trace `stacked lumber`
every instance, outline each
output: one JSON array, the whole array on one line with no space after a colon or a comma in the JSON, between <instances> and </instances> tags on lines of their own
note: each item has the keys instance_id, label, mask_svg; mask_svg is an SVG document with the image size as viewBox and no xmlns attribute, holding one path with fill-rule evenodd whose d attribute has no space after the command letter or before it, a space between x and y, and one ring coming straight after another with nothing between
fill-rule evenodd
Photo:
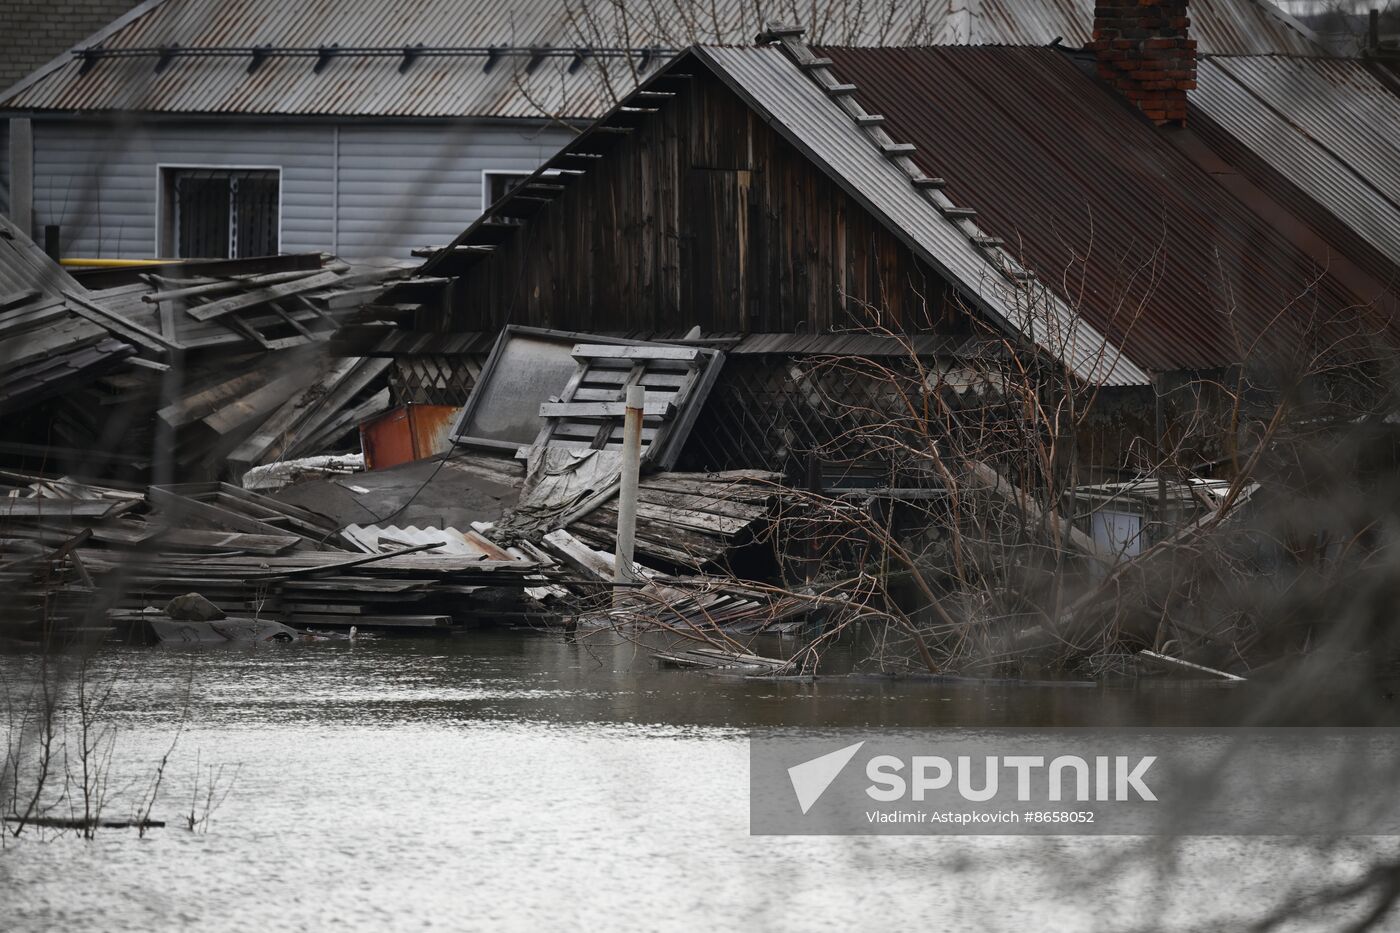
<instances>
[{"instance_id":1,"label":"stacked lumber","mask_svg":"<svg viewBox=\"0 0 1400 933\"><path fill-rule=\"evenodd\" d=\"M752 469L715 473L661 473L643 478L639 485L635 559L658 566L699 570L715 564L730 550L769 521L781 492L780 475ZM566 526L569 532L594 549L613 552L616 542L617 511L615 498Z\"/></svg>"},{"instance_id":2,"label":"stacked lumber","mask_svg":"<svg viewBox=\"0 0 1400 933\"><path fill-rule=\"evenodd\" d=\"M797 630L818 607L818 602L803 595L768 591L760 587L747 586L731 578L675 577L641 565L642 584L621 590L614 589L616 559L613 554L596 551L563 529L545 535L542 547L579 572L583 579L597 581L591 589L606 601L606 608L578 612L574 622L582 628L614 628L620 626L690 635L719 630L732 634L785 633ZM582 593L591 588L575 586Z\"/></svg>"},{"instance_id":3,"label":"stacked lumber","mask_svg":"<svg viewBox=\"0 0 1400 933\"><path fill-rule=\"evenodd\" d=\"M402 629L445 628L465 622L468 597L485 587L516 586L523 589L527 577L534 577L535 567L529 561L420 556L415 548L405 548L396 555L369 555L322 551L295 551L272 557L245 556L199 557L161 555L159 560L114 559L88 554L85 563L97 581L120 576L125 588L114 604L123 609L159 606L184 593L197 592L234 614L272 619L297 628L349 627Z\"/></svg>"}]
</instances>

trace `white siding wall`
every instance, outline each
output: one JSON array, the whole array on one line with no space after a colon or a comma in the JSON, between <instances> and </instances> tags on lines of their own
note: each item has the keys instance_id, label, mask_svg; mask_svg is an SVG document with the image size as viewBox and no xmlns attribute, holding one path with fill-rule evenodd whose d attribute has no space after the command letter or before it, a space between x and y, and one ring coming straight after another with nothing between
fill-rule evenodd
<instances>
[{"instance_id":1,"label":"white siding wall","mask_svg":"<svg viewBox=\"0 0 1400 933\"><path fill-rule=\"evenodd\" d=\"M55 222L62 227L65 256L132 258L153 257L157 248L158 165L273 166L282 168L281 248L285 252L328 251L353 259L384 255L406 258L411 247L445 243L467 226L480 212L482 169L533 169L570 137L566 130L541 131L507 125L342 124L339 131L339 187L336 191L336 126L330 123L165 122L114 127L93 122L35 120L35 230Z\"/></svg>"},{"instance_id":2,"label":"white siding wall","mask_svg":"<svg viewBox=\"0 0 1400 933\"><path fill-rule=\"evenodd\" d=\"M445 124L434 126L343 126L340 138L340 254L347 256L402 256L415 246L444 245L461 232L481 212L483 170L533 171L572 137L567 131L500 125Z\"/></svg>"}]
</instances>

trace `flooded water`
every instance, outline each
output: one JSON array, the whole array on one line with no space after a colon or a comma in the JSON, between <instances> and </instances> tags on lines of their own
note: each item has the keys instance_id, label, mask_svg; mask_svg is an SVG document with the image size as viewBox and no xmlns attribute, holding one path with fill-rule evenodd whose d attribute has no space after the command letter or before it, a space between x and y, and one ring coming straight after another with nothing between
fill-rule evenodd
<instances>
[{"instance_id":1,"label":"flooded water","mask_svg":"<svg viewBox=\"0 0 1400 933\"><path fill-rule=\"evenodd\" d=\"M1246 691L825 681L805 684L734 680L663 669L633 645L500 631L442 640L382 640L216 652L121 649L103 657L103 669L118 676L109 716L118 727L113 792L133 794L179 734L154 816L171 822L143 839L125 829L100 832L95 840L21 838L0 849L0 929L9 931L282 930L685 930L964 929L973 930L1236 929L1307 881L1353 878L1379 841L1360 839L1333 850L1282 839L1195 839L1169 849L1127 838L791 838L748 835L747 730L757 727L820 729L847 726L1168 724L1231 720L1253 702ZM178 825L189 809L197 759L201 773L222 764L227 795L204 834ZM1336 929L1330 919L1285 929Z\"/></svg>"}]
</instances>

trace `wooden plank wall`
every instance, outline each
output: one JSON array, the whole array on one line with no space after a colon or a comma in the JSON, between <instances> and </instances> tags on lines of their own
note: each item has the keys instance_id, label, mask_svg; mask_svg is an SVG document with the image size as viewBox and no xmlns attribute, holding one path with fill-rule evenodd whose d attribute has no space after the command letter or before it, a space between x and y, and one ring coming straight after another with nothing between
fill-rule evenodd
<instances>
[{"instance_id":1,"label":"wooden plank wall","mask_svg":"<svg viewBox=\"0 0 1400 933\"><path fill-rule=\"evenodd\" d=\"M871 323L867 306L876 310L884 326L914 331L943 330L940 322L960 319L948 309L946 286L899 242L711 75L700 75L676 86L680 92L630 134L606 139L606 157L586 174L568 180L569 190L530 219L488 258L479 262L459 280L450 319L422 322L432 328L451 331L492 330L508 322L571 330L616 332L683 329L698 323L706 332L819 333Z\"/></svg>"}]
</instances>

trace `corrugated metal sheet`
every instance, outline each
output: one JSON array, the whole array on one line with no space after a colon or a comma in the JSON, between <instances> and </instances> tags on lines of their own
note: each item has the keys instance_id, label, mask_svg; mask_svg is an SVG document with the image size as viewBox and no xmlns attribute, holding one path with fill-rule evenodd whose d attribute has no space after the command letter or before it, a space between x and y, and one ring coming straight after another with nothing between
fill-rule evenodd
<instances>
[{"instance_id":1,"label":"corrugated metal sheet","mask_svg":"<svg viewBox=\"0 0 1400 933\"><path fill-rule=\"evenodd\" d=\"M1142 384L1148 380L1143 372L1105 343L1103 335L1048 289L1018 289L972 245L966 236L911 184L907 175L882 154L867 134L777 47L759 48L700 48L694 51L784 135L919 254L983 311L1027 336L1087 380L1108 384ZM918 96L943 93L937 86L924 86ZM920 50L891 50L910 53L910 63L916 61ZM888 73L902 84L904 77L895 71Z\"/></svg>"},{"instance_id":2,"label":"corrugated metal sheet","mask_svg":"<svg viewBox=\"0 0 1400 933\"><path fill-rule=\"evenodd\" d=\"M1327 55L1327 51L1311 32L1266 0L1190 0L1191 35L1198 40L1198 53L1217 55Z\"/></svg>"},{"instance_id":3,"label":"corrugated metal sheet","mask_svg":"<svg viewBox=\"0 0 1400 933\"><path fill-rule=\"evenodd\" d=\"M419 553L418 557L468 557L486 560L512 561L517 559L471 529L465 532L451 526L444 528L408 526L351 524L341 531L342 538L365 553L392 553L407 547L437 543L438 547Z\"/></svg>"},{"instance_id":4,"label":"corrugated metal sheet","mask_svg":"<svg viewBox=\"0 0 1400 933\"><path fill-rule=\"evenodd\" d=\"M979 211L978 224L999 237L1093 325L1148 370L1209 368L1243 360L1258 339L1262 349L1296 350L1310 327L1334 315L1321 337L1332 338L1357 325L1346 311L1378 296L1355 294L1333 276L1320 276L1338 251L1324 240L1305 248L1235 196L1115 94L1086 75L1068 55L1051 49L825 49L818 53L834 59L836 76L861 88L856 98L870 111L885 114L891 137L918 146L914 159L927 174L947 178L949 198ZM1382 296L1393 307L1394 289Z\"/></svg>"},{"instance_id":5,"label":"corrugated metal sheet","mask_svg":"<svg viewBox=\"0 0 1400 933\"><path fill-rule=\"evenodd\" d=\"M1192 103L1279 172L1307 192L1389 258L1400 265L1400 99L1359 62L1243 57L1202 61Z\"/></svg>"},{"instance_id":6,"label":"corrugated metal sheet","mask_svg":"<svg viewBox=\"0 0 1400 933\"><path fill-rule=\"evenodd\" d=\"M944 14L935 45L1047 45L1059 36L1066 47L1082 47L1092 39L1095 0L965 0L945 4L949 10ZM1240 55L1254 54L1316 55L1324 52L1308 31L1265 0L1191 0L1189 11L1193 35L1202 54ZM812 37L814 43L871 45Z\"/></svg>"},{"instance_id":7,"label":"corrugated metal sheet","mask_svg":"<svg viewBox=\"0 0 1400 933\"><path fill-rule=\"evenodd\" d=\"M185 50L260 47L309 50L329 45L390 50L418 44L434 47L682 48L694 43L748 43L767 21L804 23L810 41L859 46L953 44L1045 45L1058 37L1071 46L1084 44L1092 31L1094 0L875 0L863 3L808 3L803 0L720 0L700 5L687 0L617 0L605 4L580 0L401 0L390 7L376 0L317 0L292 3L262 0L164 0L101 39L103 49L148 49L177 45ZM62 57L47 74L4 101L4 106L36 110L131 110L195 113L536 117L543 115L583 118L597 116L634 85L639 59L597 59L571 72L569 57L547 59L531 70L525 56L509 56L488 72L481 57L423 57L400 74L401 57L346 53L314 73L315 56L271 57L249 75L250 57L177 57L158 75L154 56L102 59L84 76L72 55ZM1319 54L1319 47L1264 0L1195 0L1191 12L1203 54Z\"/></svg>"}]
</instances>

